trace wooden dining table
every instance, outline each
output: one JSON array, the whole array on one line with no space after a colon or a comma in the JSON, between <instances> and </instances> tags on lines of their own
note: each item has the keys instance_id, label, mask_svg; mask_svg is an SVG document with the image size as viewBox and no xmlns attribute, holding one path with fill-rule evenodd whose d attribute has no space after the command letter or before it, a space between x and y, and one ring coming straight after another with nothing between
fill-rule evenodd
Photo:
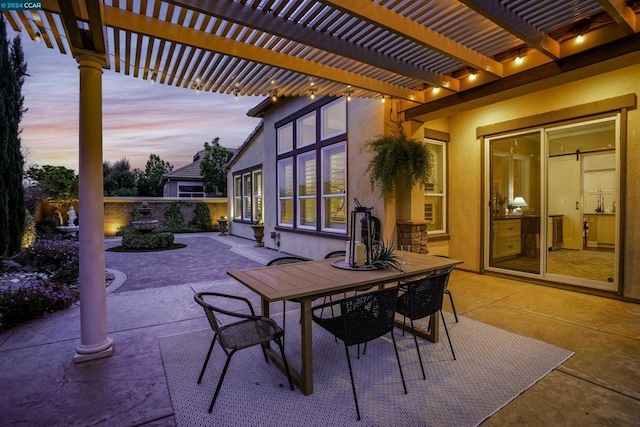
<instances>
[{"instance_id":1,"label":"wooden dining table","mask_svg":"<svg viewBox=\"0 0 640 427\"><path fill-rule=\"evenodd\" d=\"M312 351L312 301L325 296L338 294L372 286L396 286L399 281L426 274L446 267L462 264L460 260L420 254L403 251L395 251L402 259L401 270L393 269L350 270L345 263L337 259L329 259L230 271L226 273L261 296L261 315L268 317L270 303L291 299L299 300L301 304L301 372L291 368L293 380L303 393L310 396L313 392ZM438 316L431 316L429 332L422 335L437 343L438 338ZM270 348L266 348L269 358L284 372L284 366L279 353ZM332 263L344 267L338 269Z\"/></svg>"}]
</instances>

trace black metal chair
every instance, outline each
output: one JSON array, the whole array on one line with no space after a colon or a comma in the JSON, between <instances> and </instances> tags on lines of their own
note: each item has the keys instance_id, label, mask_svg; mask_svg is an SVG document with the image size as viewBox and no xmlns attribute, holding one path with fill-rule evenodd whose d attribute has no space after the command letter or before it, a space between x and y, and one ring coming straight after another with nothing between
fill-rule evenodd
<instances>
[{"instance_id":1,"label":"black metal chair","mask_svg":"<svg viewBox=\"0 0 640 427\"><path fill-rule=\"evenodd\" d=\"M211 413L219 393L232 356L239 350L257 345L261 345L273 340L279 347L291 390L294 390L291 374L285 357L283 340L284 332L273 320L267 317L256 316L250 301L242 297L212 292L201 292L194 295L195 301L203 307L214 334L211 344L198 379L198 384L200 384L209 361L215 342L219 342L227 357L224 367L217 384L216 390L208 410ZM246 303L250 311L250 315L233 312L213 305L209 302L227 302L231 300L238 300ZM218 315L224 315L230 317L241 319L235 322L223 324L218 320ZM261 347L266 361L269 362L264 346Z\"/></svg>"},{"instance_id":2,"label":"black metal chair","mask_svg":"<svg viewBox=\"0 0 640 427\"><path fill-rule=\"evenodd\" d=\"M328 253L324 258L324 259L341 258L345 258L346 256L346 251L335 251Z\"/></svg>"},{"instance_id":3,"label":"black metal chair","mask_svg":"<svg viewBox=\"0 0 640 427\"><path fill-rule=\"evenodd\" d=\"M424 380L426 378L415 331L414 320L420 319L440 313L442 321L449 343L454 360L456 359L446 323L442 312L443 296L450 274L454 267L449 267L445 271L419 279L402 283L399 287L402 292L398 297L396 311L404 317L403 324L403 331L406 324L406 318L409 318L416 348Z\"/></svg>"},{"instance_id":4,"label":"black metal chair","mask_svg":"<svg viewBox=\"0 0 640 427\"><path fill-rule=\"evenodd\" d=\"M398 292L398 288L390 288L379 291L358 295L335 302L327 303L313 308L313 321L336 337L344 342L351 380L353 395L357 413L357 420L361 419L348 347L369 342L390 332L392 339L405 395L407 391L393 331L396 303ZM340 315L328 317L317 316L316 312L320 311L326 306L340 306Z\"/></svg>"},{"instance_id":5,"label":"black metal chair","mask_svg":"<svg viewBox=\"0 0 640 427\"><path fill-rule=\"evenodd\" d=\"M293 256L287 256L283 257L276 258L270 261L266 264L267 266L282 265L309 261L309 260L301 257ZM288 300L283 300L282 324L282 328L286 330L286 301ZM291 299L292 302L300 303L300 301L296 299Z\"/></svg>"},{"instance_id":6,"label":"black metal chair","mask_svg":"<svg viewBox=\"0 0 640 427\"><path fill-rule=\"evenodd\" d=\"M455 322L458 323L458 318L453 299L451 291L448 288L448 281L447 279L447 284L445 287L444 294L448 295L452 307L453 315L454 313ZM451 258L445 255L434 255L436 256L444 258ZM439 269L436 273L436 274L441 271Z\"/></svg>"}]
</instances>

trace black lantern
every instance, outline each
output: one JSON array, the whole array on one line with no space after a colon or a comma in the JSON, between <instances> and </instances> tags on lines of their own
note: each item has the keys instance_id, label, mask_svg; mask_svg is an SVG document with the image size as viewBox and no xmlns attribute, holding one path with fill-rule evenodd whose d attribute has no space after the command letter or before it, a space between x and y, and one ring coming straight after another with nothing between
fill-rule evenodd
<instances>
[{"instance_id":1,"label":"black lantern","mask_svg":"<svg viewBox=\"0 0 640 427\"><path fill-rule=\"evenodd\" d=\"M351 237L349 247L349 262L351 267L355 268L362 267L371 263L373 258L372 248L373 240L372 208L362 207L358 200L354 199L356 205L355 209L351 212L350 225Z\"/></svg>"}]
</instances>

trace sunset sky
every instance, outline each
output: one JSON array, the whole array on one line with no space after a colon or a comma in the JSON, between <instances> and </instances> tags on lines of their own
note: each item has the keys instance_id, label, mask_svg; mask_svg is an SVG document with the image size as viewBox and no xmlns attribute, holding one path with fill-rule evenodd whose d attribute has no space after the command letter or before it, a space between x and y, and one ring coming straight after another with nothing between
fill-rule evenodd
<instances>
[{"instance_id":1,"label":"sunset sky","mask_svg":"<svg viewBox=\"0 0 640 427\"><path fill-rule=\"evenodd\" d=\"M156 154L177 168L190 163L194 154L203 148L204 143L219 135L221 145L236 149L249 135L260 119L247 117L246 112L262 101L262 97L240 97L235 101L233 96L202 92L198 94L193 90L158 84L152 85L149 81L104 69L103 78L103 145L104 159L112 163L124 157L130 161L132 168L143 168L151 153ZM22 40L29 74L23 87L27 111L22 120L22 146L26 151L26 164L65 166L78 171L78 135L79 73L76 62L71 55L63 55L57 50L47 48L44 43L38 44L23 35ZM16 33L9 29L8 34L11 39Z\"/></svg>"}]
</instances>

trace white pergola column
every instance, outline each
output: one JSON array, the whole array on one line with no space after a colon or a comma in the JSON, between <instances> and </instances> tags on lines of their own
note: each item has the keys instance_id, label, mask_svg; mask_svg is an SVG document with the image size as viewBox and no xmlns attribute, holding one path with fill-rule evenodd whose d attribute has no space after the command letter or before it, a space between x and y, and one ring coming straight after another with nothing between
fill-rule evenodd
<instances>
[{"instance_id":1,"label":"white pergola column","mask_svg":"<svg viewBox=\"0 0 640 427\"><path fill-rule=\"evenodd\" d=\"M103 177L102 142L102 69L105 65L104 59L98 55L82 53L75 56L79 64L80 83L79 128L79 202L80 290L81 341L76 350L74 361L79 362L110 356L114 350L113 340L107 336L105 269L104 234Z\"/></svg>"}]
</instances>

